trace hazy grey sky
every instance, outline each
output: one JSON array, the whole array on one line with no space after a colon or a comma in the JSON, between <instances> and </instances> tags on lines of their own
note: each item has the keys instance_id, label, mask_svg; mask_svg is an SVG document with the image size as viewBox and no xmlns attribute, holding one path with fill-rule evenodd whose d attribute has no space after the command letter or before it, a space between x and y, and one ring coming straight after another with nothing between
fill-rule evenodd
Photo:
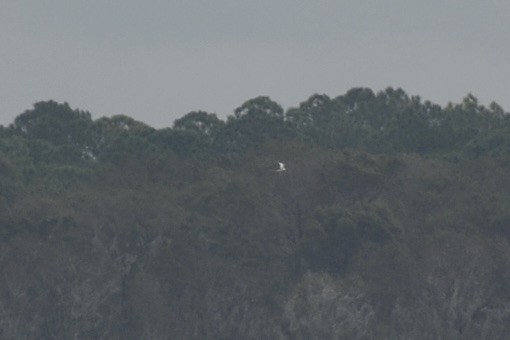
<instances>
[{"instance_id":1,"label":"hazy grey sky","mask_svg":"<svg viewBox=\"0 0 510 340\"><path fill-rule=\"evenodd\" d=\"M449 101L458 102L470 91L484 104L495 101L510 111L510 2L506 0L354 0L350 1L334 0L166 0L0 0L0 124L7 125L17 115L41 100L67 101L72 107L90 111L95 118L106 115L125 114L156 127L171 126L173 120L193 110L213 111L223 118L248 99L265 94L285 107L295 106L316 92L335 97L356 86L369 87L378 92L388 86L401 87L407 92L443 105Z\"/></svg>"}]
</instances>

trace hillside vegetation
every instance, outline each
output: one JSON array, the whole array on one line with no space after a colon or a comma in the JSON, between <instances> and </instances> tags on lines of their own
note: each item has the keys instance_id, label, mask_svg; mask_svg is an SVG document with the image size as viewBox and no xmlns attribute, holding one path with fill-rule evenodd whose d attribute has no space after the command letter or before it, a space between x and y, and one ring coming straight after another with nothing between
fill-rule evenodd
<instances>
[{"instance_id":1,"label":"hillside vegetation","mask_svg":"<svg viewBox=\"0 0 510 340\"><path fill-rule=\"evenodd\" d=\"M0 130L0 338L6 339L505 339L510 330L510 114L494 103L485 108L470 94L460 103L442 107L392 88L377 93L365 88L355 88L340 96L313 95L297 107L286 110L266 96L247 100L224 121L205 111L187 113L170 128L156 129L124 115L92 119L91 114L54 101L39 102ZM286 163L286 172L275 172L278 160Z\"/></svg>"}]
</instances>

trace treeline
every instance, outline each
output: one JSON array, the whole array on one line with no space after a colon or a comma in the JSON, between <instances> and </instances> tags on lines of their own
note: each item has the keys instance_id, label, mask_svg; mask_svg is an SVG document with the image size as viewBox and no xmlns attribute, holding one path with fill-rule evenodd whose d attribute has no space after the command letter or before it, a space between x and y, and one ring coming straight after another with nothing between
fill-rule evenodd
<instances>
[{"instance_id":1,"label":"treeline","mask_svg":"<svg viewBox=\"0 0 510 340\"><path fill-rule=\"evenodd\" d=\"M408 96L402 89L389 88L376 94L368 88L354 88L345 94L332 99L325 95L313 95L297 107L284 111L280 105L267 97L258 97L250 100L234 110L234 115L228 116L226 122L219 120L215 114L199 111L189 113L175 121L173 128L156 130L129 117L121 115L92 121L90 113L71 109L68 104L59 104L52 101L35 103L34 108L19 115L7 130L26 138L44 140L56 146L71 146L91 154L106 151L122 134L142 138L150 144L168 148L181 155L196 156L197 151L207 147L220 154L234 154L269 138L282 138L286 137L301 138L326 148L360 147L372 152L413 152L422 153L443 152L462 149L475 138L485 136L508 125L508 117L500 106L493 102L488 108L478 104L477 98L470 94L459 104L449 104L443 108L428 101L422 102L419 96Z\"/></svg>"},{"instance_id":2,"label":"treeline","mask_svg":"<svg viewBox=\"0 0 510 340\"><path fill-rule=\"evenodd\" d=\"M325 95L314 95L295 108L284 111L280 105L267 97L259 97L249 100L239 107L223 122L215 114L202 111L191 112L176 120L171 128L156 129L124 115L120 115L93 120L89 112L72 109L67 103L61 104L51 101L35 103L33 108L17 116L13 124L0 129L2 143L0 151L4 167L15 166L44 165L85 167L96 162L111 163L144 159L148 157L177 157L202 161L213 160L233 160L270 141L296 140L325 149L340 149L345 148L360 149L372 153L394 154L401 152L435 155L457 153L466 156L484 155L488 154L506 156L510 118L498 104L492 102L488 108L480 105L475 97L470 94L463 99L462 103L441 107L428 101L422 102L418 96L410 96L401 89L389 88L378 93L366 88L353 88L345 94L332 99ZM69 172L81 173L83 169L69 168Z\"/></svg>"},{"instance_id":3,"label":"treeline","mask_svg":"<svg viewBox=\"0 0 510 340\"><path fill-rule=\"evenodd\" d=\"M223 121L214 114L201 111L188 113L168 128L156 129L124 115L92 119L91 113L52 101L40 102L18 116L10 126L0 128L0 276L0 337L10 339L321 339L504 338L510 330L510 228L509 115L495 103L485 108L470 94L460 103L441 107L392 87L378 93L357 87L335 98L317 94L288 111L266 96L248 100ZM276 173L277 161L286 162L287 172Z\"/></svg>"}]
</instances>

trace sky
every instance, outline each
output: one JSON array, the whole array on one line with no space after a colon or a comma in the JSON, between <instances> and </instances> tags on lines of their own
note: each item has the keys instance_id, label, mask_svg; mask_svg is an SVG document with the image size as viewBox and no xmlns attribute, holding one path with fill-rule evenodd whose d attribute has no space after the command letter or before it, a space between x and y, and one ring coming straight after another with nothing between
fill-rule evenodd
<instances>
[{"instance_id":1,"label":"sky","mask_svg":"<svg viewBox=\"0 0 510 340\"><path fill-rule=\"evenodd\" d=\"M441 105L462 100L470 92L485 106L494 101L510 112L510 22L510 2L506 0L350 0L115 0L0 0L0 124L7 125L18 115L39 101L50 100L69 103L71 107L91 112L93 118L124 114L158 128L172 126L174 120L192 111L203 110L224 118L249 99L262 95L268 96L285 108L294 107L316 93L337 97L354 87L369 87L376 92L391 86Z\"/></svg>"}]
</instances>

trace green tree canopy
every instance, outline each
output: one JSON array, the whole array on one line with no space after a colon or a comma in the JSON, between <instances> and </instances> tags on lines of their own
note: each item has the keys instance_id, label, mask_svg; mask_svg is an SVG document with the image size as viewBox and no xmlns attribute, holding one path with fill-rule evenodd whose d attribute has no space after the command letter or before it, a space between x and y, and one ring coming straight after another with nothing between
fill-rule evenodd
<instances>
[{"instance_id":1,"label":"green tree canopy","mask_svg":"<svg viewBox=\"0 0 510 340\"><path fill-rule=\"evenodd\" d=\"M88 111L74 110L66 103L60 104L54 101L36 102L32 110L28 110L16 117L12 128L22 135L32 139L43 139L55 145L59 145L68 144L83 147L92 147L94 140L94 135L92 131L92 122L91 115Z\"/></svg>"}]
</instances>

